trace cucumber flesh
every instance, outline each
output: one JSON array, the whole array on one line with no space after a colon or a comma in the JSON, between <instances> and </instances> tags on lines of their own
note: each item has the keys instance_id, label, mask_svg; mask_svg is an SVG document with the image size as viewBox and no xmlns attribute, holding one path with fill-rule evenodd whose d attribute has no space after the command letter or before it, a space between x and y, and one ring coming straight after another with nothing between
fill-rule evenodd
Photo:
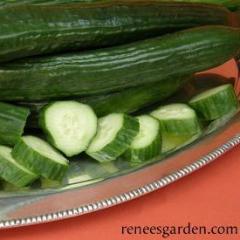
<instances>
[{"instance_id":1,"label":"cucumber flesh","mask_svg":"<svg viewBox=\"0 0 240 240\"><path fill-rule=\"evenodd\" d=\"M128 149L125 154L125 158L129 161L137 163L140 162L144 161L149 160L157 156L161 153L161 142L160 125L158 120L148 115L144 115L137 117L138 120L140 125L140 129L139 132Z\"/></svg>"},{"instance_id":2,"label":"cucumber flesh","mask_svg":"<svg viewBox=\"0 0 240 240\"><path fill-rule=\"evenodd\" d=\"M78 154L84 151L88 146L91 140L96 133L97 129L97 118L93 110L87 105L74 101L61 101L48 105L40 114L40 125L44 131L47 135L49 140L55 147L61 151L67 156L73 156Z\"/></svg>"},{"instance_id":3,"label":"cucumber flesh","mask_svg":"<svg viewBox=\"0 0 240 240\"><path fill-rule=\"evenodd\" d=\"M208 121L215 120L219 118L220 118L226 114L235 110L239 107L239 103L233 87L231 84L225 84L208 90L192 98L189 103L194 110L195 108L195 110L199 116L201 118Z\"/></svg>"},{"instance_id":4,"label":"cucumber flesh","mask_svg":"<svg viewBox=\"0 0 240 240\"><path fill-rule=\"evenodd\" d=\"M17 162L15 160L11 155L11 153L12 149L8 147L4 146L0 146L0 177L6 181L18 187L23 187L30 184L31 183L38 178L38 175L29 170Z\"/></svg>"},{"instance_id":5,"label":"cucumber flesh","mask_svg":"<svg viewBox=\"0 0 240 240\"><path fill-rule=\"evenodd\" d=\"M55 180L61 180L66 172L68 168L68 160L59 153L53 147L43 140L37 137L31 136L23 136L15 146L12 151L12 155L16 160L18 162L35 173L45 178Z\"/></svg>"},{"instance_id":6,"label":"cucumber flesh","mask_svg":"<svg viewBox=\"0 0 240 240\"><path fill-rule=\"evenodd\" d=\"M171 104L164 106L159 107L159 108L151 113L152 116L156 118L160 121L161 131L168 134L179 135L193 135L199 132L201 128L200 127L198 119L196 114L194 110L187 105L183 104L179 103L181 104Z\"/></svg>"},{"instance_id":7,"label":"cucumber flesh","mask_svg":"<svg viewBox=\"0 0 240 240\"><path fill-rule=\"evenodd\" d=\"M87 150L86 153L93 158L101 162L110 161L114 160L125 152L128 148L137 134L139 130L139 125L138 120L125 114L117 113L113 113L99 119L98 128L96 136L94 137Z\"/></svg>"}]
</instances>

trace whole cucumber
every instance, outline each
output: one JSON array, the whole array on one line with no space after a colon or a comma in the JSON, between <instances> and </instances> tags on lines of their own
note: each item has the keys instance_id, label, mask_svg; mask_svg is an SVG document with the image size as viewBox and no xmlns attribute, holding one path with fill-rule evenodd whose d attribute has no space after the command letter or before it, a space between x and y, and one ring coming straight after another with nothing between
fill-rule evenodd
<instances>
[{"instance_id":1,"label":"whole cucumber","mask_svg":"<svg viewBox=\"0 0 240 240\"><path fill-rule=\"evenodd\" d=\"M79 3L47 6L43 6L27 4L22 4L5 7L0 8L0 62L4 62L25 57L52 53L96 48L116 45L159 35L179 30L197 26L210 25L231 25L236 24L232 13L225 8L220 6L196 4L178 3L174 2L170 3L151 0L137 0L133 1L125 0L120 0L115 2L110 1L87 3Z\"/></svg>"},{"instance_id":2,"label":"whole cucumber","mask_svg":"<svg viewBox=\"0 0 240 240\"><path fill-rule=\"evenodd\" d=\"M15 0L3 0L0 2L0 6L10 6L22 4L30 4L47 5L64 4L71 3L75 3L98 2L103 2L106 0L21 0L23 1ZM226 7L230 10L234 11L238 9L240 9L240 2L237 0L169 0L169 2L184 2L210 4L222 5ZM163 0L157 0L160 1L165 1ZM115 1L113 0L112 0L113 2Z\"/></svg>"},{"instance_id":3,"label":"whole cucumber","mask_svg":"<svg viewBox=\"0 0 240 240\"><path fill-rule=\"evenodd\" d=\"M90 96L82 98L77 98L73 100L90 105L94 110L98 117L101 117L109 114L113 112L124 113L132 113L146 107L165 99L173 94L182 86L187 82L193 78L188 76L186 77L170 78L162 82L151 85L145 85L133 88L125 89L121 91L107 94ZM43 107L51 103L47 101L45 102L25 102L19 103L20 105L28 108L32 111L28 122L27 127L32 128L38 128L39 113Z\"/></svg>"},{"instance_id":4,"label":"whole cucumber","mask_svg":"<svg viewBox=\"0 0 240 240\"><path fill-rule=\"evenodd\" d=\"M88 52L68 54L55 56L48 56L23 60L1 65L0 70L0 100L16 101L17 100L27 101L56 99L62 97L73 97L107 93L145 84L165 83L166 78L171 78L189 75L201 71L217 66L238 55L240 51L240 29L220 26L207 26L183 31L157 38L149 39L129 44L111 48L106 48Z\"/></svg>"}]
</instances>

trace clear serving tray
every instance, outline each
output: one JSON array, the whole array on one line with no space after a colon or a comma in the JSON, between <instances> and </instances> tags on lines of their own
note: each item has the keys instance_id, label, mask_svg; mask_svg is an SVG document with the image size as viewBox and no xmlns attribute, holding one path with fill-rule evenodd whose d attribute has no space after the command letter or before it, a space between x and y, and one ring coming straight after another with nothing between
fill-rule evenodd
<instances>
[{"instance_id":1,"label":"clear serving tray","mask_svg":"<svg viewBox=\"0 0 240 240\"><path fill-rule=\"evenodd\" d=\"M54 183L38 182L31 187L19 190L9 189L4 191L0 191L0 228L8 228L53 221L76 216L99 210L119 204L141 196L165 186L205 166L236 146L240 143L240 110L230 113L222 118L212 122L206 126L201 136L196 136L183 145L169 152L163 154L159 157L143 164L139 165L132 165L128 162L120 159L111 163L104 164L100 164L86 157L77 158L72 161L67 175L64 180L63 184L59 186ZM234 59L223 67L211 70L206 73L201 73L198 78L202 81L197 87L201 88L202 86L225 81L234 81L235 90L240 99L240 78L238 64ZM194 91L193 86L189 84L171 99L168 101L179 101L187 95Z\"/></svg>"}]
</instances>

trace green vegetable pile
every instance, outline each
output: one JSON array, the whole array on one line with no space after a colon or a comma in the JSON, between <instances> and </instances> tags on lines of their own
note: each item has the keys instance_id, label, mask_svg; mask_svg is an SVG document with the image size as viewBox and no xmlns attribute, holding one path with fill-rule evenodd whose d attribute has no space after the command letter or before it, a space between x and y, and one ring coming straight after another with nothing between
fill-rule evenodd
<instances>
[{"instance_id":1,"label":"green vegetable pile","mask_svg":"<svg viewBox=\"0 0 240 240\"><path fill-rule=\"evenodd\" d=\"M164 152L170 151L194 137L200 135L205 125L239 108L239 102L231 84L225 84L205 90L184 102L166 104L162 102L175 93L199 72L218 66L240 54L240 29L239 2L228 0L217 1L213 0L176 0L170 1L148 0L77 0L73 1L55 0L26 0L22 1L4 0L0 3L0 159L0 178L18 188L28 186L39 178L61 182L67 172L71 158L82 153L101 163L113 161L120 157L134 164L139 164L156 158ZM146 107L155 105L150 109Z\"/></svg>"}]
</instances>

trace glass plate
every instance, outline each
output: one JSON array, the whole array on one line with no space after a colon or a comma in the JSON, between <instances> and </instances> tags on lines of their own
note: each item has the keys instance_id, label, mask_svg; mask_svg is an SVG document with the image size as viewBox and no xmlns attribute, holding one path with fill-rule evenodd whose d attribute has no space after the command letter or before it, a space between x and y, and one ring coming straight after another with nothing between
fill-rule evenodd
<instances>
[{"instance_id":1,"label":"glass plate","mask_svg":"<svg viewBox=\"0 0 240 240\"><path fill-rule=\"evenodd\" d=\"M0 228L8 228L58 220L80 215L109 207L135 198L158 189L187 175L197 170L213 161L223 154L239 144L240 144L240 110L230 113L222 118L215 121L208 125L200 136L195 136L183 145L152 160L143 164L137 165L132 165L128 162L120 159L112 163L100 164L86 157L81 157L81 161L77 158L72 161L67 175L64 180L63 184L59 186L51 182L39 181L29 188L22 189L17 191L9 187L4 191L0 191ZM232 60L224 65L197 75L196 81L188 84L168 101L184 101L185 97L190 95L202 88L210 87L228 81L234 81L235 90L240 99L240 76L236 60Z\"/></svg>"}]
</instances>

